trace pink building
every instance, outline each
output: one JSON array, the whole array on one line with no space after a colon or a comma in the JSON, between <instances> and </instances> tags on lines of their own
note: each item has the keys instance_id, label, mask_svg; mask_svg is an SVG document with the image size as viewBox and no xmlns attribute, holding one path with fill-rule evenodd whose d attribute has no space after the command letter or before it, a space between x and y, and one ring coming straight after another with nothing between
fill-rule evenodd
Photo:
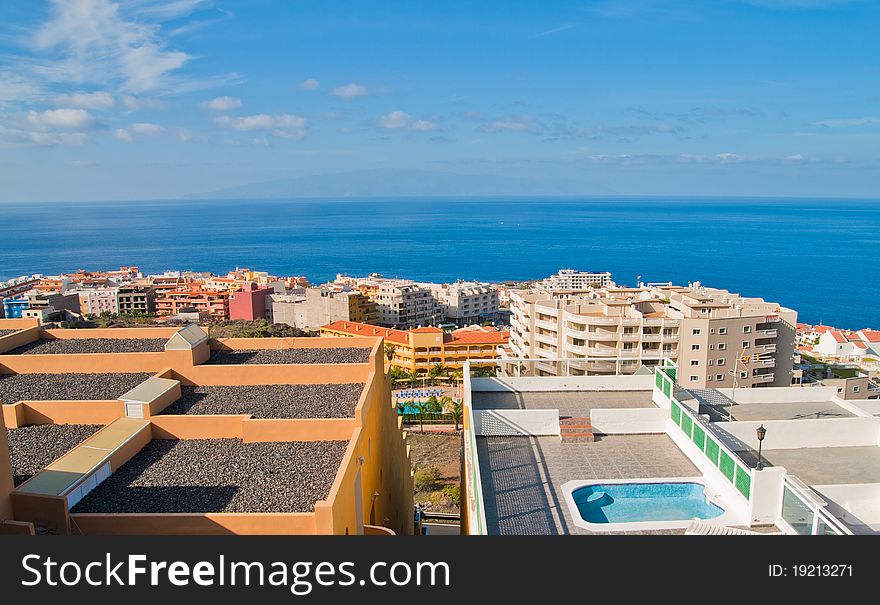
<instances>
[{"instance_id":1,"label":"pink building","mask_svg":"<svg viewBox=\"0 0 880 605\"><path fill-rule=\"evenodd\" d=\"M266 298L275 291L271 288L262 288L253 283L250 283L246 285L244 290L234 292L229 299L229 315L231 320L246 320L250 321L262 318L266 318Z\"/></svg>"},{"instance_id":2,"label":"pink building","mask_svg":"<svg viewBox=\"0 0 880 605\"><path fill-rule=\"evenodd\" d=\"M85 314L99 315L105 311L114 315L119 313L118 302L118 288L100 288L96 289L83 290L79 292L81 312Z\"/></svg>"}]
</instances>

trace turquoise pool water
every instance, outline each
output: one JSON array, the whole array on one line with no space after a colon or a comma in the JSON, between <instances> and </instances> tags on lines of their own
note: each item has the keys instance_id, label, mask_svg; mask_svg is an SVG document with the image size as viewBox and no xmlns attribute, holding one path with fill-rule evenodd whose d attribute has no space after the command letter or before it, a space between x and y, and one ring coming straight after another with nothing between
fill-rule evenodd
<instances>
[{"instance_id":1,"label":"turquoise pool water","mask_svg":"<svg viewBox=\"0 0 880 605\"><path fill-rule=\"evenodd\" d=\"M590 485L576 489L572 492L573 499L583 520L590 523L621 523L655 521L668 521L689 520L694 518L711 519L723 514L724 510L706 499L703 485L692 482L672 482L670 483L634 483Z\"/></svg>"}]
</instances>

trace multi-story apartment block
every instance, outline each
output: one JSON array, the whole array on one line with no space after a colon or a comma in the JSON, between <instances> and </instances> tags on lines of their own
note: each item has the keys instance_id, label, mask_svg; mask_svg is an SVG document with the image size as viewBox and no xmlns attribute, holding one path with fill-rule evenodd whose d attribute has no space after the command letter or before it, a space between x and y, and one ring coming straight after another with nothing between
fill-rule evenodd
<instances>
[{"instance_id":1,"label":"multi-story apartment block","mask_svg":"<svg viewBox=\"0 0 880 605\"><path fill-rule=\"evenodd\" d=\"M585 290L589 288L607 287L615 285L612 279L611 273L607 272L598 273L592 272L583 272L570 269L562 269L557 273L536 284L536 289L547 290Z\"/></svg>"},{"instance_id":2,"label":"multi-story apartment block","mask_svg":"<svg viewBox=\"0 0 880 605\"><path fill-rule=\"evenodd\" d=\"M338 321L345 321L363 323L377 323L379 315L377 304L358 291L346 291L336 292L321 288L306 288L301 295L286 295L274 294L270 298L271 313L267 314L272 323L282 323L306 330L315 330L323 325Z\"/></svg>"},{"instance_id":3,"label":"multi-story apartment block","mask_svg":"<svg viewBox=\"0 0 880 605\"><path fill-rule=\"evenodd\" d=\"M173 290L165 293L156 299L156 310L159 315L175 315L184 310L193 309L199 313L214 319L224 320L229 318L229 299L232 293L228 291L220 291L203 289L201 284L190 284L186 289Z\"/></svg>"},{"instance_id":4,"label":"multi-story apartment block","mask_svg":"<svg viewBox=\"0 0 880 605\"><path fill-rule=\"evenodd\" d=\"M378 306L379 316L378 321L380 325L403 328L414 328L420 326L430 326L442 321L442 311L440 305L430 290L409 281L387 280L379 283L374 299Z\"/></svg>"},{"instance_id":5,"label":"multi-story apartment block","mask_svg":"<svg viewBox=\"0 0 880 605\"><path fill-rule=\"evenodd\" d=\"M119 289L114 287L110 288L104 286L103 288L85 289L79 291L80 309L82 314L99 315L103 313L109 313L115 315L119 313L118 298Z\"/></svg>"},{"instance_id":6,"label":"multi-story apartment block","mask_svg":"<svg viewBox=\"0 0 880 605\"><path fill-rule=\"evenodd\" d=\"M645 366L656 366L664 357L679 363L682 385L696 388L719 387L784 386L791 385L795 334L796 312L758 298L746 298L726 291L706 288L697 283L686 288L673 286L629 288L605 288L588 292L563 291L511 292L511 337L506 353L509 357L535 359L534 370L537 375L553 375L563 372L559 359L565 359L565 372L574 375L630 374Z\"/></svg>"},{"instance_id":7,"label":"multi-story apartment block","mask_svg":"<svg viewBox=\"0 0 880 605\"><path fill-rule=\"evenodd\" d=\"M466 325L496 319L499 309L499 297L497 289L491 284L459 281L451 284L419 283L420 287L427 288L438 302L444 321L454 322L459 325Z\"/></svg>"},{"instance_id":8,"label":"multi-story apartment block","mask_svg":"<svg viewBox=\"0 0 880 605\"><path fill-rule=\"evenodd\" d=\"M253 283L249 283L242 289L232 293L229 302L229 307L230 319L235 320L239 320L252 321L258 319L265 319L267 316L267 299L272 294L273 290L267 287L260 287Z\"/></svg>"},{"instance_id":9,"label":"multi-story apartment block","mask_svg":"<svg viewBox=\"0 0 880 605\"><path fill-rule=\"evenodd\" d=\"M155 312L155 291L152 287L146 286L133 286L123 286L118 289L118 312L121 314L134 314L136 313L147 314Z\"/></svg>"},{"instance_id":10,"label":"multi-story apartment block","mask_svg":"<svg viewBox=\"0 0 880 605\"><path fill-rule=\"evenodd\" d=\"M447 332L435 327L423 327L405 331L352 322L337 321L321 327L321 335L348 337L364 336L384 338L385 343L395 347L390 365L418 374L426 374L433 365L441 364L455 370L461 369L467 360L493 360L499 358L499 348L507 342L510 333L477 326Z\"/></svg>"}]
</instances>

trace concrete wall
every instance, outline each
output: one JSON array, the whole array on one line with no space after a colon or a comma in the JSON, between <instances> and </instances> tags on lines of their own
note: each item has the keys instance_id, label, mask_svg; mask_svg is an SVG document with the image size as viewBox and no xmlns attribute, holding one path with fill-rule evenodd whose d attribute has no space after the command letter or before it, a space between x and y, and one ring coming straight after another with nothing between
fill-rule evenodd
<instances>
[{"instance_id":1,"label":"concrete wall","mask_svg":"<svg viewBox=\"0 0 880 605\"><path fill-rule=\"evenodd\" d=\"M608 435L617 434L642 434L665 433L666 421L669 417L669 409L653 408L636 409L592 409L590 415L592 425L594 433L600 433Z\"/></svg>"},{"instance_id":2,"label":"concrete wall","mask_svg":"<svg viewBox=\"0 0 880 605\"><path fill-rule=\"evenodd\" d=\"M735 451L742 451L747 449L758 450L756 430L762 423L767 430L763 445L763 450L859 446L876 446L880 441L880 418L830 418L820 419L758 421L740 421L717 423L712 424L719 430L719 435L729 447Z\"/></svg>"},{"instance_id":3,"label":"concrete wall","mask_svg":"<svg viewBox=\"0 0 880 605\"><path fill-rule=\"evenodd\" d=\"M474 411L474 430L478 436L506 436L511 435L560 436L559 411L555 409L543 410L520 410L516 409L506 410L480 410Z\"/></svg>"},{"instance_id":4,"label":"concrete wall","mask_svg":"<svg viewBox=\"0 0 880 605\"><path fill-rule=\"evenodd\" d=\"M124 404L118 400L89 400L85 401L69 400L59 401L24 401L2 406L3 416L9 429L28 425L39 424L108 424L114 420L125 415Z\"/></svg>"},{"instance_id":5,"label":"concrete wall","mask_svg":"<svg viewBox=\"0 0 880 605\"><path fill-rule=\"evenodd\" d=\"M536 391L601 391L652 390L654 375L616 375L614 376L579 376L557 377L516 377L472 378L473 391L519 391L523 392Z\"/></svg>"},{"instance_id":6,"label":"concrete wall","mask_svg":"<svg viewBox=\"0 0 880 605\"><path fill-rule=\"evenodd\" d=\"M814 387L810 388L798 387L776 387L772 388L736 388L734 402L745 405L752 403L779 403L802 402L820 402L829 401L836 396L836 388L830 387ZM732 389L716 389L730 399L732 393Z\"/></svg>"},{"instance_id":7,"label":"concrete wall","mask_svg":"<svg viewBox=\"0 0 880 605\"><path fill-rule=\"evenodd\" d=\"M857 534L868 534L880 531L880 483L870 483L866 484L844 484L811 486L813 490L820 494L828 503L829 512L840 518Z\"/></svg>"}]
</instances>

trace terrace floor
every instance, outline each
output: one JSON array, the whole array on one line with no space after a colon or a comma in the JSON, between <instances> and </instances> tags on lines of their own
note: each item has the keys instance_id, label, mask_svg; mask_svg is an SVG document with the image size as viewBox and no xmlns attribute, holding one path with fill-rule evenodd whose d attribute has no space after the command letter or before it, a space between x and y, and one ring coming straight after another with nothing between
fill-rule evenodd
<instances>
[{"instance_id":1,"label":"terrace floor","mask_svg":"<svg viewBox=\"0 0 880 605\"><path fill-rule=\"evenodd\" d=\"M229 386L181 386L181 397L163 410L162 414L216 415L249 414L256 418L354 418L356 406L364 387L363 383L342 384L249 385Z\"/></svg>"},{"instance_id":2,"label":"terrace floor","mask_svg":"<svg viewBox=\"0 0 880 605\"><path fill-rule=\"evenodd\" d=\"M39 401L54 400L115 400L154 374L148 373L105 373L97 374L72 373L68 374L0 374L0 403L12 403L29 400Z\"/></svg>"},{"instance_id":3,"label":"terrace floor","mask_svg":"<svg viewBox=\"0 0 880 605\"><path fill-rule=\"evenodd\" d=\"M71 338L69 339L39 339L6 352L7 355L39 354L87 354L100 353L104 354L115 353L162 352L167 339L136 339L122 338L118 339L104 338Z\"/></svg>"},{"instance_id":4,"label":"terrace floor","mask_svg":"<svg viewBox=\"0 0 880 605\"><path fill-rule=\"evenodd\" d=\"M344 441L246 443L237 439L199 439L195 440L154 440L92 491L73 508L71 512L115 513L286 512L312 512L316 501L327 498L348 443Z\"/></svg>"},{"instance_id":5,"label":"terrace floor","mask_svg":"<svg viewBox=\"0 0 880 605\"><path fill-rule=\"evenodd\" d=\"M588 417L592 409L649 408L656 408L651 399L653 393L649 390L642 391L559 391L537 392L499 392L473 391L473 407L478 410L497 409L558 409L561 416Z\"/></svg>"},{"instance_id":6,"label":"terrace floor","mask_svg":"<svg viewBox=\"0 0 880 605\"><path fill-rule=\"evenodd\" d=\"M660 477L692 477L702 475L667 435L619 435L603 437L594 442L563 442L557 437L478 437L477 446L489 535L550 535L595 533L575 526L564 500L561 485L572 480L607 479L630 479ZM648 533L683 533L682 529Z\"/></svg>"},{"instance_id":7,"label":"terrace floor","mask_svg":"<svg viewBox=\"0 0 880 605\"><path fill-rule=\"evenodd\" d=\"M811 402L760 402L743 404L738 402L731 406L731 400L713 389L691 389L684 392L681 400L688 399L692 395L700 402L700 414L708 414L713 422L726 421L729 413L733 414L733 420L749 421L792 420L855 417L853 414L831 401Z\"/></svg>"},{"instance_id":8,"label":"terrace floor","mask_svg":"<svg viewBox=\"0 0 880 605\"><path fill-rule=\"evenodd\" d=\"M366 363L369 359L371 349L363 347L335 347L333 348L295 348L281 349L215 350L206 364L228 365L273 364L318 364L341 363Z\"/></svg>"},{"instance_id":9,"label":"terrace floor","mask_svg":"<svg viewBox=\"0 0 880 605\"><path fill-rule=\"evenodd\" d=\"M860 483L880 483L880 447L872 446L853 446L849 447L836 447L763 450L762 457L765 466L784 466L788 473L794 475L809 485L849 484ZM753 467L756 461L756 452L744 451L738 454Z\"/></svg>"}]
</instances>

